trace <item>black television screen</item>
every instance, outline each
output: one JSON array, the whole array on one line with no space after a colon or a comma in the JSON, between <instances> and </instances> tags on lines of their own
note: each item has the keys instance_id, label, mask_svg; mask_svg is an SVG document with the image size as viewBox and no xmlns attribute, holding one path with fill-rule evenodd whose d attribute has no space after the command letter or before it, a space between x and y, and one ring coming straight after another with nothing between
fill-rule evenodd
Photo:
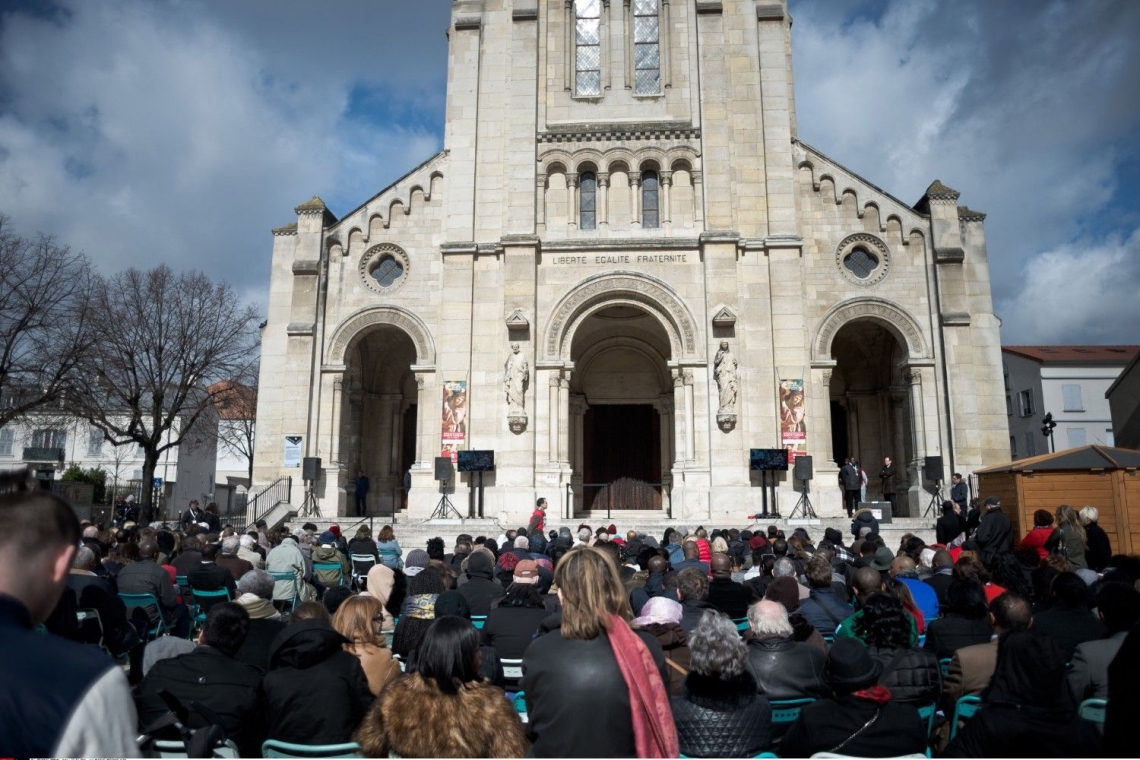
<instances>
[{"instance_id":1,"label":"black television screen","mask_svg":"<svg viewBox=\"0 0 1140 760\"><path fill-rule=\"evenodd\" d=\"M788 452L784 449L754 449L750 449L750 470L762 471L769 470L788 470Z\"/></svg>"},{"instance_id":2,"label":"black television screen","mask_svg":"<svg viewBox=\"0 0 1140 760\"><path fill-rule=\"evenodd\" d=\"M495 469L494 464L494 450L472 450L462 451L458 451L458 471L463 472L469 472L492 471Z\"/></svg>"}]
</instances>

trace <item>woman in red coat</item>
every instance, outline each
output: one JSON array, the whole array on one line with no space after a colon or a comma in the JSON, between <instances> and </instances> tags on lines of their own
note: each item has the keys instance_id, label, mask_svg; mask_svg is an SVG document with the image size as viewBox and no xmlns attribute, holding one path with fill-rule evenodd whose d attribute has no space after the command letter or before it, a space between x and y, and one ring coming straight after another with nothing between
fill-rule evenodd
<instances>
[{"instance_id":1,"label":"woman in red coat","mask_svg":"<svg viewBox=\"0 0 1140 760\"><path fill-rule=\"evenodd\" d=\"M1049 551L1045 548L1045 543L1051 534L1054 520L1053 515L1046 510L1040 509L1034 512L1034 526L1021 541L1019 546L1032 548L1038 552L1039 557L1042 561L1049 555Z\"/></svg>"}]
</instances>

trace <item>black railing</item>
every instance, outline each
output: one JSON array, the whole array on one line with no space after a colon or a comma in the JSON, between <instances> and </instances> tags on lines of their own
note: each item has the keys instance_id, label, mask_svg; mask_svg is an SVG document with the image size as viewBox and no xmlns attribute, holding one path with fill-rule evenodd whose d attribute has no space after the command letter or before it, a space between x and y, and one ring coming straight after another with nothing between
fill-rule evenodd
<instances>
[{"instance_id":1,"label":"black railing","mask_svg":"<svg viewBox=\"0 0 1140 760\"><path fill-rule=\"evenodd\" d=\"M635 484L643 494L639 497L630 498L629 494L623 492L621 480L613 483L566 483L567 514L572 518L574 514L574 488L582 488L582 507L584 511L596 511L600 509L599 500L605 503L606 519L610 519L612 510L636 510L650 513L661 510L663 498L667 507L668 518L672 519L671 486L666 483L645 483L638 480ZM643 502L645 506L636 505L638 501ZM592 495L588 489L597 489Z\"/></svg>"},{"instance_id":2,"label":"black railing","mask_svg":"<svg viewBox=\"0 0 1140 760\"><path fill-rule=\"evenodd\" d=\"M278 504L290 500L292 476L284 476L247 499L244 508L244 522L248 528L252 528L258 520L262 518Z\"/></svg>"}]
</instances>

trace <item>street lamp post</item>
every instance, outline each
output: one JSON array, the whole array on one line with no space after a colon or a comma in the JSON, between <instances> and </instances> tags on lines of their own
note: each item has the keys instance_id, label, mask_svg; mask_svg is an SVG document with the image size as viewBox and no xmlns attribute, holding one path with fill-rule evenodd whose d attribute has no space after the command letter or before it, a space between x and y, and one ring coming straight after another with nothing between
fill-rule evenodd
<instances>
[{"instance_id":1,"label":"street lamp post","mask_svg":"<svg viewBox=\"0 0 1140 760\"><path fill-rule=\"evenodd\" d=\"M1054 435L1053 431L1057 424L1053 419L1053 417L1051 412L1044 417L1042 428L1042 434L1048 439L1050 446L1050 453L1055 453L1055 448Z\"/></svg>"}]
</instances>

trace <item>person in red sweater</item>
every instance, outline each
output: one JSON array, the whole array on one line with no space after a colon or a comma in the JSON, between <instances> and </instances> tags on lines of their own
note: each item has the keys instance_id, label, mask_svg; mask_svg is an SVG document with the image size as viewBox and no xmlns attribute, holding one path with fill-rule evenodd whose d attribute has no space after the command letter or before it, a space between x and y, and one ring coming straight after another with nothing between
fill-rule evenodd
<instances>
[{"instance_id":1,"label":"person in red sweater","mask_svg":"<svg viewBox=\"0 0 1140 760\"><path fill-rule=\"evenodd\" d=\"M536 503L536 506L533 512L528 525L528 535L532 534L536 531L541 534L545 532L545 514L547 506L547 502L545 498L539 498Z\"/></svg>"},{"instance_id":2,"label":"person in red sweater","mask_svg":"<svg viewBox=\"0 0 1140 760\"><path fill-rule=\"evenodd\" d=\"M1038 552L1039 558L1043 560L1049 555L1049 551L1045 548L1045 543L1053 531L1054 516L1048 511L1043 509L1037 509L1034 514L1034 526L1021 541L1019 546L1033 548Z\"/></svg>"},{"instance_id":3,"label":"person in red sweater","mask_svg":"<svg viewBox=\"0 0 1140 760\"><path fill-rule=\"evenodd\" d=\"M707 532L703 527L699 527L696 533L696 537L695 541L698 547L700 561L704 563L710 563L712 554Z\"/></svg>"}]
</instances>

